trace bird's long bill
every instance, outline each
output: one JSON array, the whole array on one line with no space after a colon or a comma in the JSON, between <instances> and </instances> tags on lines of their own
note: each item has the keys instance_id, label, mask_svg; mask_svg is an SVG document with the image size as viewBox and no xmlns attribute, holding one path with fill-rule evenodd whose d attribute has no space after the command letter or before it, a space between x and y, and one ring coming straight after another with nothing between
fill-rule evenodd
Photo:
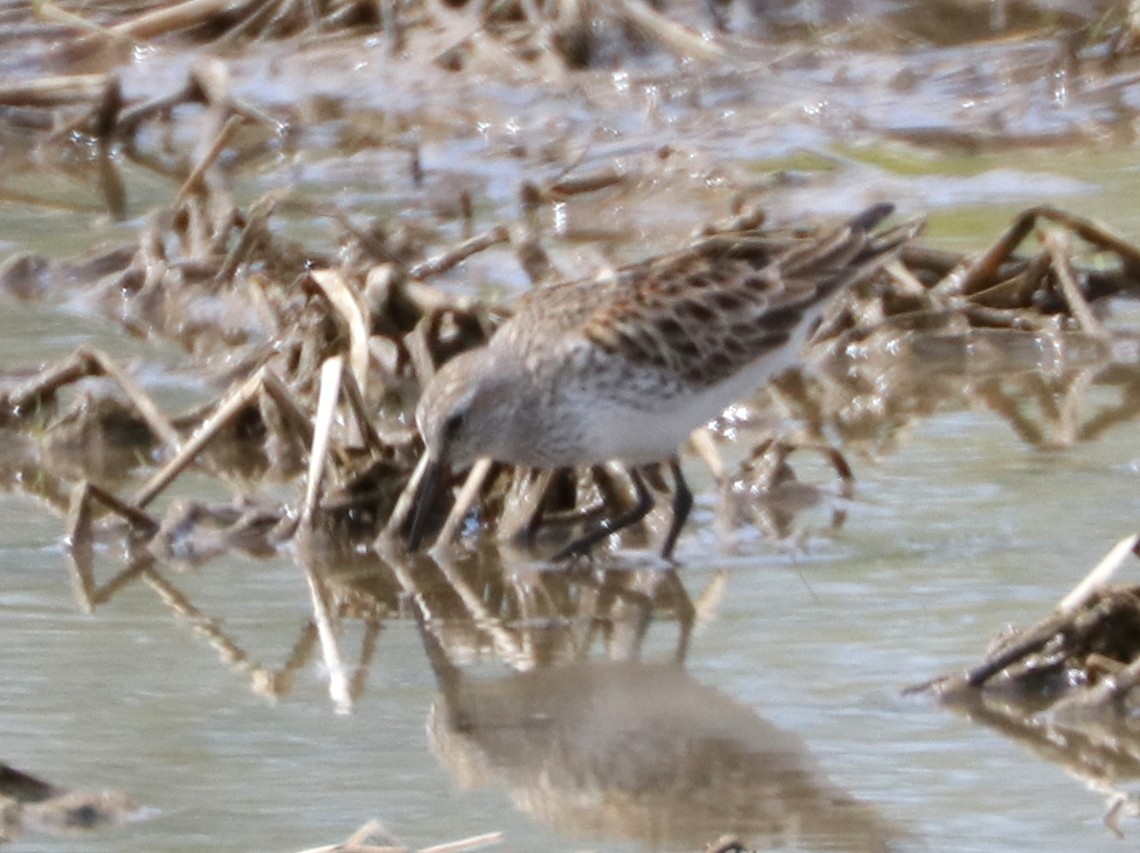
<instances>
[{"instance_id":1,"label":"bird's long bill","mask_svg":"<svg viewBox=\"0 0 1140 853\"><path fill-rule=\"evenodd\" d=\"M435 504L442 481L442 464L436 460L430 458L426 464L416 490L414 501L412 520L408 538L408 550L413 553L419 550L431 511Z\"/></svg>"}]
</instances>

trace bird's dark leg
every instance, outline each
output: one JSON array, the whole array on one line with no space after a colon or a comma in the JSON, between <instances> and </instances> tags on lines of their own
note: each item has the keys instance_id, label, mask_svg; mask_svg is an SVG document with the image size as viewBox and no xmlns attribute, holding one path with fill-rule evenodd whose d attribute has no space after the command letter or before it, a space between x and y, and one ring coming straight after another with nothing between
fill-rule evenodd
<instances>
[{"instance_id":1,"label":"bird's dark leg","mask_svg":"<svg viewBox=\"0 0 1140 853\"><path fill-rule=\"evenodd\" d=\"M561 549L552 559L559 560L586 553L597 543L610 535L643 519L654 506L654 500L640 473L634 469L630 469L630 475L636 491L637 499L636 505L628 511L614 518L605 520L588 532Z\"/></svg>"},{"instance_id":2,"label":"bird's dark leg","mask_svg":"<svg viewBox=\"0 0 1140 853\"><path fill-rule=\"evenodd\" d=\"M690 513L693 503L693 496L684 477L678 460L675 456L670 459L669 465L674 479L674 494L672 519L661 552L663 558L668 560L672 558L672 552L677 539Z\"/></svg>"}]
</instances>

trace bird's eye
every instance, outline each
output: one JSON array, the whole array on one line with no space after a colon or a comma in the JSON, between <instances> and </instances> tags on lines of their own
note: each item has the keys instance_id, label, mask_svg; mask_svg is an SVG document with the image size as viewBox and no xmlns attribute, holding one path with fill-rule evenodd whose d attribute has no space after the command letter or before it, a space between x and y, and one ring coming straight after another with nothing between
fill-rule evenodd
<instances>
[{"instance_id":1,"label":"bird's eye","mask_svg":"<svg viewBox=\"0 0 1140 853\"><path fill-rule=\"evenodd\" d=\"M462 428L464 421L464 416L463 412L454 412L444 421L444 429L445 435L452 437L456 435Z\"/></svg>"}]
</instances>

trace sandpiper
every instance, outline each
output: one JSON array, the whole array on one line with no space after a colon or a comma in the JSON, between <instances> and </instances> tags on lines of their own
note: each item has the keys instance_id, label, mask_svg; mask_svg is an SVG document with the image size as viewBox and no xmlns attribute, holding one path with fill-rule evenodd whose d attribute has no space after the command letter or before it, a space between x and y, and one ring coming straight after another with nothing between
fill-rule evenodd
<instances>
[{"instance_id":1,"label":"sandpiper","mask_svg":"<svg viewBox=\"0 0 1140 853\"><path fill-rule=\"evenodd\" d=\"M889 203L871 207L834 230L810 240L782 241L756 231L717 234L701 239L684 249L591 278L534 289L518 300L513 314L484 346L452 358L427 384L415 414L427 454L409 537L409 550L418 550L444 468L462 469L484 456L508 464L541 468L584 466L619 460L632 466L667 461L675 481L672 520L660 553L668 560L693 502L676 454L691 432L795 362L830 295L876 271L894 255L914 229L896 229L876 237L870 231L894 210ZM655 501L636 467L629 468L638 503L629 511L603 522L561 550L554 559L585 553L601 539L645 517Z\"/></svg>"}]
</instances>

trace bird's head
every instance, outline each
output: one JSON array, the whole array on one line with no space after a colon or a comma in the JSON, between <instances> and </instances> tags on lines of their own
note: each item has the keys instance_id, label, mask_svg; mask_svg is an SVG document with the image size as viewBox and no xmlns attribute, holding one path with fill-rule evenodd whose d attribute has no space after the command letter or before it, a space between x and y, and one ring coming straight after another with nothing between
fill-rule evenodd
<instances>
[{"instance_id":1,"label":"bird's head","mask_svg":"<svg viewBox=\"0 0 1140 853\"><path fill-rule=\"evenodd\" d=\"M428 383L417 406L416 422L425 446L425 460L417 493L409 543L410 550L415 551L419 546L430 509L435 502L444 470L465 468L484 456L494 457L508 436L514 405L512 390L515 386L490 349L484 347L460 355L447 362Z\"/></svg>"}]
</instances>

